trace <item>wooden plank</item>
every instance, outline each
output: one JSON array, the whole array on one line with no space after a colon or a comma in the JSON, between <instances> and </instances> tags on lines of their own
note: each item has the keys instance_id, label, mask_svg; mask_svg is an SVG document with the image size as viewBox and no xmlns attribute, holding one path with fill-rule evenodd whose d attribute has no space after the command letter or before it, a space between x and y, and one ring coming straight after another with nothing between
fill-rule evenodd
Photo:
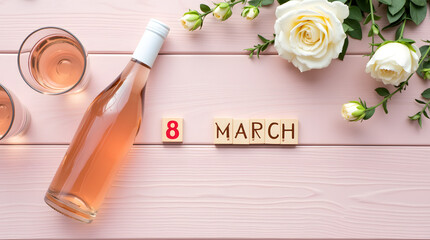
<instances>
[{"instance_id":1,"label":"wooden plank","mask_svg":"<svg viewBox=\"0 0 430 240\"><path fill-rule=\"evenodd\" d=\"M179 19L189 8L198 9L201 2L211 5L211 1L205 0L159 1L112 0L96 1L77 0L60 2L51 0L28 1L22 0L0 2L0 52L17 52L20 44L29 33L38 28L53 25L67 29L78 36L90 52L104 52L131 53L135 48L150 17L157 18L169 24L172 29L168 40L163 48L162 53L177 53L246 54L243 49L250 47L259 42L257 33L270 38L273 34L274 14L277 3L268 8L263 8L259 17L254 21L248 21L240 17L241 6L235 7L233 16L227 22L218 22L211 15L206 19L203 30L190 33L182 28ZM428 39L426 24L430 24L430 19L426 18L424 24L417 28L412 24L407 26L404 36L417 40ZM370 39L366 37L368 30L368 24L363 30L364 41L351 41L348 53L355 54L369 52ZM384 36L390 40L393 36L393 30ZM384 15L386 10L380 10L377 15ZM275 50L271 48L267 53L276 54ZM381 28L387 23L380 23Z\"/></svg>"},{"instance_id":2,"label":"wooden plank","mask_svg":"<svg viewBox=\"0 0 430 240\"><path fill-rule=\"evenodd\" d=\"M246 149L241 147L189 146L135 146L130 153L127 163L120 171L112 189L93 224L85 225L62 216L49 208L43 201L44 194L66 150L66 146L24 146L0 146L0 238L70 239L139 238L243 238L280 238L306 239L310 238L397 239L428 239L430 235L430 174L429 147L328 147L307 146L303 147L255 147Z\"/></svg>"},{"instance_id":3,"label":"wooden plank","mask_svg":"<svg viewBox=\"0 0 430 240\"><path fill-rule=\"evenodd\" d=\"M247 119L257 118L296 119L300 120L300 144L324 144L429 145L430 123L425 120L423 129L406 117L420 110L420 106L413 101L424 89L429 87L429 82L413 77L406 91L393 98L388 105L390 114L386 116L380 108L371 120L360 123L348 123L341 116L341 104L361 97L374 105L380 98L373 89L384 85L372 79L364 70L367 59L360 56L347 56L344 62L336 61L327 69L302 73L276 56L264 56L258 60L250 60L245 56L193 56L176 55L159 57L150 76L146 94L145 111L140 133L135 140L138 144L161 144L161 119L166 116L181 116L184 120L184 144L213 144L213 119L220 116ZM4 71L0 81L14 92L28 108L33 119L26 136L5 143L34 144L48 144L69 143L87 107L95 96L111 82L121 71L129 59L130 55L90 55L91 80L87 89L80 94L60 96L45 96L34 91L25 84L18 73L14 54L0 56L0 64L9 71ZM219 75L216 71L223 71Z\"/></svg>"}]
</instances>

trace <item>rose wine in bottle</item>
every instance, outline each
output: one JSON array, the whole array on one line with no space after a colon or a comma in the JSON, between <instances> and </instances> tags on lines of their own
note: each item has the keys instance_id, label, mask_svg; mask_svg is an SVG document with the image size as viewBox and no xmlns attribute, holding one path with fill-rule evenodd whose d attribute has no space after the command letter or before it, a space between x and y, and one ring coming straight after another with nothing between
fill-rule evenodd
<instances>
[{"instance_id":1,"label":"rose wine in bottle","mask_svg":"<svg viewBox=\"0 0 430 240\"><path fill-rule=\"evenodd\" d=\"M138 46L134 52L132 58L123 71L115 81L96 97L87 110L63 160L45 196L45 202L54 209L65 215L89 224L96 216L98 210L109 188L118 169L132 146L140 126L143 110L143 96L148 75L156 57L169 31L168 26L156 20L151 19Z\"/></svg>"}]
</instances>

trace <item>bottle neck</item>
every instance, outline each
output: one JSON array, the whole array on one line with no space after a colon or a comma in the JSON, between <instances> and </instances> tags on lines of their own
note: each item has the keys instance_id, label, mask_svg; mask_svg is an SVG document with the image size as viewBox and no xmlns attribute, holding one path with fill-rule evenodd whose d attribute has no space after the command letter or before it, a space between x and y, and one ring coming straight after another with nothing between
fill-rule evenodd
<instances>
[{"instance_id":1,"label":"bottle neck","mask_svg":"<svg viewBox=\"0 0 430 240\"><path fill-rule=\"evenodd\" d=\"M147 82L148 76L150 72L151 68L145 64L137 60L132 58L125 68L121 74L121 78L124 83L131 87L133 92L140 94L140 93L144 88Z\"/></svg>"},{"instance_id":2,"label":"bottle neck","mask_svg":"<svg viewBox=\"0 0 430 240\"><path fill-rule=\"evenodd\" d=\"M133 62L134 62L143 66L144 67L148 68L149 69L153 69L151 68L153 67L149 66L143 62L139 61L139 60L132 57L130 61Z\"/></svg>"},{"instance_id":3,"label":"bottle neck","mask_svg":"<svg viewBox=\"0 0 430 240\"><path fill-rule=\"evenodd\" d=\"M165 39L158 34L154 32L147 29L144 33L138 45L133 53L132 58L139 61L140 62L151 68L152 68L154 62L157 57Z\"/></svg>"}]
</instances>

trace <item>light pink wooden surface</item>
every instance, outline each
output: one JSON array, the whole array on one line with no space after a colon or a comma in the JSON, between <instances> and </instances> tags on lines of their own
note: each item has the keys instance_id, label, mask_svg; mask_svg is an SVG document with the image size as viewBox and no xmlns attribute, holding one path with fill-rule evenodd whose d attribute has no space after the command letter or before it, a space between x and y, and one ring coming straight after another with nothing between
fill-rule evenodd
<instances>
[{"instance_id":1,"label":"light pink wooden surface","mask_svg":"<svg viewBox=\"0 0 430 240\"><path fill-rule=\"evenodd\" d=\"M379 109L371 121L360 124L349 124L340 117L340 108L343 102L362 97L372 104L379 99L372 89L381 85L364 73L365 58L358 54L368 52L368 41L353 41L345 61L334 61L329 68L301 74L287 62L276 56L265 56L250 61L241 50L258 42L257 33L269 36L273 32L274 6L263 10L257 21L249 23L237 16L241 9L237 7L231 20L220 24L209 16L202 31L191 33L184 31L177 20L187 8L196 8L205 0L159 1L88 1L18 0L0 2L0 82L16 93L31 112L32 121L28 134L0 145L0 239L14 239L193 238L257 238L430 239L430 190L429 185L430 121L425 121L423 130L406 119L419 109L413 101L429 83L413 78L407 91L396 97L389 104L390 116L386 115ZM137 43L147 22L153 16L168 23L173 28L152 73L148 87L145 114L141 130L136 140L137 145L132 150L96 220L90 225L84 225L63 217L44 204L43 196L85 109L95 95L120 73ZM16 53L23 38L34 29L49 25L64 27L78 35L90 52L91 83L82 94L66 96L44 96L34 92L20 78L16 64ZM300 122L300 145L296 147L238 146L218 147L212 145L212 120L216 117L251 118L270 117L298 117ZM161 117L184 117L184 145L161 145ZM428 39L429 19L423 26L406 30L406 36L416 39ZM216 68L225 70L218 74L212 74ZM268 54L275 54L274 48Z\"/></svg>"},{"instance_id":2,"label":"light pink wooden surface","mask_svg":"<svg viewBox=\"0 0 430 240\"><path fill-rule=\"evenodd\" d=\"M248 21L240 17L241 6L237 5L233 10L233 15L227 22L218 22L210 15L205 22L203 30L189 33L183 29L178 20L189 8L198 9L200 3L212 4L211 0L120 0L75 0L71 1L41 0L30 1L22 0L0 1L0 51L7 52L17 52L21 42L30 32L38 28L53 25L65 28L76 34L90 52L104 53L108 52L123 53L132 53L138 42L149 18L157 18L169 24L171 28L170 37L163 48L162 53L174 53L199 54L203 53L218 54L246 54L243 49L251 47L259 41L257 33L270 38L273 34L274 14L277 4L262 9L260 14L255 21ZM353 54L369 52L369 48L367 34L368 30L367 25L363 30L363 36L366 41L351 41L348 53ZM428 27L415 28L412 23L405 31L405 36L420 40L428 34ZM394 35L392 30L384 36L388 37ZM385 9L380 9L378 15L385 14ZM275 50L271 48L267 53L276 54ZM430 20L426 18L425 23L429 24ZM381 22L382 27L387 23Z\"/></svg>"},{"instance_id":3,"label":"light pink wooden surface","mask_svg":"<svg viewBox=\"0 0 430 240\"><path fill-rule=\"evenodd\" d=\"M430 165L428 158L430 151L428 147L338 147L311 146L291 148L279 147L259 147L249 148L202 146L137 146L130 152L128 162L120 172L96 220L89 226L64 217L53 211L43 202L43 195L60 160L66 150L66 146L0 146L3 155L0 176L0 232L2 238L74 239L79 238L101 239L106 238L237 238L241 239L258 238L281 238L304 239L312 238L399 239L427 239L430 234L430 176L428 172Z\"/></svg>"},{"instance_id":4,"label":"light pink wooden surface","mask_svg":"<svg viewBox=\"0 0 430 240\"><path fill-rule=\"evenodd\" d=\"M191 55L164 55L159 57L151 73L147 88L144 117L141 130L136 139L137 144L161 144L161 118L166 117L184 117L184 144L213 144L213 118L220 117L245 118L298 118L300 122L300 144L323 144L334 145L357 144L392 145L429 145L430 122L424 121L424 128L420 129L416 123L409 120L406 116L415 114L421 107L413 101L422 90L429 87L428 83L416 77L412 79L407 91L394 98L389 104L390 116L385 115L382 109L378 109L373 120L357 124L347 122L342 118L340 112L342 104L361 97L370 103L376 103L380 99L373 89L381 85L372 79L363 71L367 59L360 56L347 56L344 62L335 60L329 68L303 73L299 71L278 56L263 56L259 59L250 60L247 56ZM8 143L43 144L69 143L87 107L95 96L109 84L120 72L130 58L130 55L90 55L91 69L91 80L87 90L77 95L55 96L44 96L30 89L20 78L15 61L16 54L0 55L0 64L9 70L1 77L3 82L19 95L22 102L28 107L32 117L31 127L24 137L12 140ZM214 68L223 68L219 74L209 74ZM188 70L189 66L193 66L192 73Z\"/></svg>"}]
</instances>

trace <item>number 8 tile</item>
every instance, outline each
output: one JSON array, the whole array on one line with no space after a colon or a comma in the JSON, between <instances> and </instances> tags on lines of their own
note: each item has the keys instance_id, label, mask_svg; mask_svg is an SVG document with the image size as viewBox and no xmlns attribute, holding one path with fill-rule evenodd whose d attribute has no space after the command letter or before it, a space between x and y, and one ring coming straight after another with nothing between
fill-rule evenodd
<instances>
[{"instance_id":1,"label":"number 8 tile","mask_svg":"<svg viewBox=\"0 0 430 240\"><path fill-rule=\"evenodd\" d=\"M162 118L162 140L163 142L172 143L179 143L183 142L183 118Z\"/></svg>"}]
</instances>

